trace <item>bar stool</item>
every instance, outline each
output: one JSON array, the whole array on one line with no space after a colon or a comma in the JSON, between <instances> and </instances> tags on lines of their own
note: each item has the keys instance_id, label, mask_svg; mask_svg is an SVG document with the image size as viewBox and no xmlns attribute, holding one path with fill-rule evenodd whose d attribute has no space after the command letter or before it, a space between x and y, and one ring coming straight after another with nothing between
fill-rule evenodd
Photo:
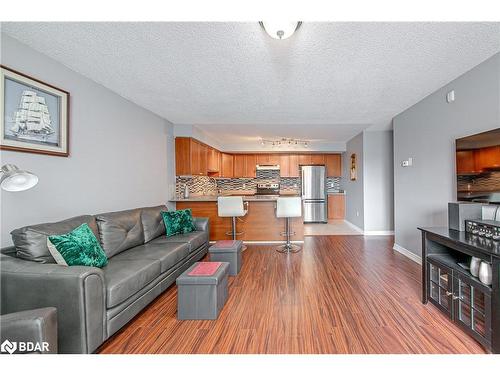
<instances>
[{"instance_id":1,"label":"bar stool","mask_svg":"<svg viewBox=\"0 0 500 375\"><path fill-rule=\"evenodd\" d=\"M228 197L218 197L217 201L218 203L218 217L232 217L232 229L230 232L226 232L226 235L231 235L233 240L236 240L238 235L245 233L243 232L237 232L236 225L236 219L245 216L249 211L244 207L243 198L240 196L232 196ZM246 250L246 246L244 244L242 251Z\"/></svg>"},{"instance_id":2,"label":"bar stool","mask_svg":"<svg viewBox=\"0 0 500 375\"><path fill-rule=\"evenodd\" d=\"M291 243L290 238L295 233L291 232L290 219L293 217L302 217L302 201L300 197L279 197L277 200L276 213L276 217L281 218L285 218L285 230L284 234L286 237L286 243L276 248L277 252L288 253L294 253L300 251L301 247L297 245Z\"/></svg>"}]
</instances>

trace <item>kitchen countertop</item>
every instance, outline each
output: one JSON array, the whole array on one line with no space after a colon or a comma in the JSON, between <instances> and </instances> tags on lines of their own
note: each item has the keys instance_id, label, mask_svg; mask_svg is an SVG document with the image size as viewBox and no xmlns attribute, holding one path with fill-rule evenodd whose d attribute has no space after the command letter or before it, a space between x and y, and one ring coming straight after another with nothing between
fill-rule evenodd
<instances>
[{"instance_id":1,"label":"kitchen countertop","mask_svg":"<svg viewBox=\"0 0 500 375\"><path fill-rule=\"evenodd\" d=\"M327 192L327 195L345 195L345 191L340 191L338 192Z\"/></svg>"},{"instance_id":2,"label":"kitchen countertop","mask_svg":"<svg viewBox=\"0 0 500 375\"><path fill-rule=\"evenodd\" d=\"M183 197L171 199L170 202L204 202L217 201L218 196L214 195L208 195L204 196L191 196L188 198L181 198ZM251 195L242 195L243 201L276 201L279 196ZM299 195L284 194L280 195L288 197L293 196L297 196ZM232 196L230 195L220 195L223 196Z\"/></svg>"}]
</instances>

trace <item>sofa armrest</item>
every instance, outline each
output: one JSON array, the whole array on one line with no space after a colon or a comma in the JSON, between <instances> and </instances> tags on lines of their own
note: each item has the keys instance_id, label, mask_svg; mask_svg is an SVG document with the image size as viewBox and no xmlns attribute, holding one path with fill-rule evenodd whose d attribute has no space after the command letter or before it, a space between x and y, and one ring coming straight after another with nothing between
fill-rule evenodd
<instances>
[{"instance_id":1,"label":"sofa armrest","mask_svg":"<svg viewBox=\"0 0 500 375\"><path fill-rule=\"evenodd\" d=\"M48 307L39 309L23 311L0 316L0 340L2 343L6 340L17 343L14 353L26 353L53 354L57 353L57 310L53 307ZM33 347L21 348L18 342L32 343Z\"/></svg>"},{"instance_id":2,"label":"sofa armrest","mask_svg":"<svg viewBox=\"0 0 500 375\"><path fill-rule=\"evenodd\" d=\"M197 217L195 218L193 218L196 228L197 231L204 231L209 232L209 218Z\"/></svg>"},{"instance_id":3,"label":"sofa armrest","mask_svg":"<svg viewBox=\"0 0 500 375\"><path fill-rule=\"evenodd\" d=\"M91 353L107 338L106 325L106 305L105 280L102 270L94 267L76 266L63 266L55 264L42 264L1 254L0 259L0 265L2 314L51 306L57 308L58 314L58 350L62 353Z\"/></svg>"}]
</instances>

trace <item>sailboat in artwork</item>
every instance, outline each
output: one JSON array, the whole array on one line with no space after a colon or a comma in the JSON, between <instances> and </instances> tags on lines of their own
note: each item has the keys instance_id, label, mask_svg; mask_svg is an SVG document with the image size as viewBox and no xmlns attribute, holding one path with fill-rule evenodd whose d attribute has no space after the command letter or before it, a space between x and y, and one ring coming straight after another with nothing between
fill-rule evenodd
<instances>
[{"instance_id":1,"label":"sailboat in artwork","mask_svg":"<svg viewBox=\"0 0 500 375\"><path fill-rule=\"evenodd\" d=\"M28 90L24 90L21 96L20 103L18 109L14 115L14 124L10 130L13 136L18 138L41 141L45 141L49 135L54 133L49 111L44 97L38 96L35 92Z\"/></svg>"}]
</instances>

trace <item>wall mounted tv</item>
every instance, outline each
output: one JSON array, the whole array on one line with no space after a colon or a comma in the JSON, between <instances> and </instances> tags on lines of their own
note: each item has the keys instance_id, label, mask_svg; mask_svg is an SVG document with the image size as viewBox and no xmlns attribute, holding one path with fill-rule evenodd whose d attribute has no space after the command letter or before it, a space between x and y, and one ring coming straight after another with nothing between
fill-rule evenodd
<instances>
[{"instance_id":1,"label":"wall mounted tv","mask_svg":"<svg viewBox=\"0 0 500 375\"><path fill-rule=\"evenodd\" d=\"M456 139L456 163L457 185L457 200L500 204L500 128L462 138Z\"/></svg>"}]
</instances>

